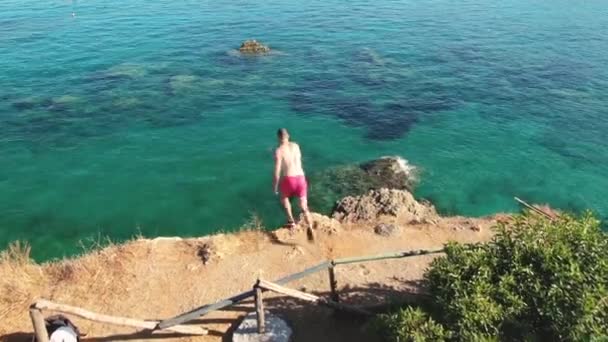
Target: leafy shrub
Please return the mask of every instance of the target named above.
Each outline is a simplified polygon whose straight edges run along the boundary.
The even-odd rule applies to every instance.
[[[443,326],[437,323],[425,313],[421,309],[415,308],[407,307],[391,314],[381,315],[378,321],[377,329],[384,334],[384,336],[388,341],[401,342],[410,342],[443,341],[449,337],[449,333],[445,330]]]
[[[496,234],[490,243],[475,245],[450,244],[446,246],[446,256],[435,260],[425,276],[431,299],[428,312],[451,333],[452,339],[462,341],[497,340],[539,340],[608,341],[608,237],[600,228],[599,223],[590,213],[579,217],[564,215],[554,221],[530,216],[519,216],[510,225],[498,225]]]

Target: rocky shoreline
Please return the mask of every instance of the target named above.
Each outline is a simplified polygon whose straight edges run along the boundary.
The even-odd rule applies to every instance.
[[[26,249],[4,251],[0,260],[0,274],[11,275],[0,280],[0,340],[23,341],[15,336],[29,336],[28,306],[36,299],[42,298],[86,308],[98,312],[140,318],[166,318],[189,309],[241,291],[249,286],[257,277],[274,278],[297,272],[308,266],[334,258],[379,254],[406,250],[439,248],[448,241],[475,242],[487,241],[492,235],[491,228],[501,216],[483,218],[441,217],[431,203],[416,200],[408,190],[383,188],[370,188],[361,195],[347,196],[336,203],[331,215],[312,214],[317,238],[313,244],[307,241],[304,227],[297,226],[295,230],[281,229],[269,231],[259,223],[239,232],[194,238],[162,237],[151,239],[138,239],[100,249],[75,258],[38,264],[29,259]],[[381,286],[387,294],[399,296],[405,288],[416,291],[416,286],[432,256],[399,261],[388,261],[345,267],[339,271],[340,289],[348,300],[373,302],[384,299],[368,294],[369,289]],[[318,322],[319,309],[295,305],[297,311],[279,300],[269,308],[291,319],[298,340],[367,341],[369,337],[339,329],[332,332],[336,323],[326,322],[331,328],[321,328]],[[398,158],[382,158],[378,163],[366,164],[365,172],[370,180],[362,184],[400,179],[403,188],[412,180],[406,177],[403,161]],[[167,338],[170,341],[220,341],[221,337],[242,314],[238,312],[223,312],[209,322],[201,321],[206,327],[218,330],[216,336]],[[76,320],[77,327],[94,337],[131,333],[129,329],[104,327],[82,320]],[[326,291],[326,278],[313,276],[295,284],[303,291]],[[400,173],[400,177],[386,177],[389,172]]]

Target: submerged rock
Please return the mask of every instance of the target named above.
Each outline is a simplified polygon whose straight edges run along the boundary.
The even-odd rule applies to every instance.
[[[270,52],[270,48],[267,46],[261,43],[256,40],[248,40],[244,42],[243,42],[240,48],[239,49],[240,52],[246,54],[264,54]]]
[[[23,110],[27,110],[35,108],[39,105],[39,100],[34,98],[24,98],[26,99],[21,99],[14,102],[12,104],[15,109],[23,111]]]
[[[112,103],[112,105],[121,109],[125,109],[137,107],[143,103],[143,101],[135,97],[122,97],[115,99]]]
[[[174,95],[179,93],[183,93],[191,91],[195,89],[199,80],[199,77],[192,75],[176,75],[171,77],[168,81],[168,85],[169,89],[168,90],[171,95]]]
[[[370,48],[364,48],[358,52],[355,56],[357,61],[371,65],[378,66],[383,66],[387,63],[385,59],[376,51]]]
[[[410,192],[404,190],[384,189],[378,190],[370,190],[367,194],[359,196],[348,196],[337,202],[332,213],[332,217],[342,222],[370,221],[375,220],[383,215],[397,217],[405,222],[409,222],[415,219],[425,218],[430,219],[435,218],[438,216],[433,206],[425,202],[422,203],[415,200],[413,196]]]
[[[53,103],[58,104],[69,105],[82,103],[83,99],[79,97],[71,95],[61,95],[63,96],[56,97],[52,99]]]
[[[69,95],[65,95],[53,98],[37,97],[30,97],[21,99],[13,102],[13,107],[21,111],[34,109],[43,110],[54,112],[62,112],[67,110],[71,107],[83,102],[81,98],[75,96]]]
[[[104,72],[104,76],[111,79],[114,78],[131,78],[129,79],[141,78],[147,74],[146,68],[142,65],[131,63],[125,63],[117,65],[110,68]]]

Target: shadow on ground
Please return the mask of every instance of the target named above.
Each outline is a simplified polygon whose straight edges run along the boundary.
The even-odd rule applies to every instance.
[[[382,340],[370,324],[373,318],[359,316],[334,310],[329,308],[289,297],[273,297],[264,299],[266,310],[286,320],[293,329],[294,333],[292,342],[307,342],[311,341],[320,342],[373,342]],[[341,303],[364,308],[375,313],[385,312],[393,307],[408,304],[418,304],[425,296],[416,290],[405,291],[378,283],[370,283],[365,286],[344,288],[339,293]],[[244,314],[253,311],[253,300],[249,299],[236,306],[224,309],[228,311],[238,311]],[[419,289],[421,285],[418,281],[403,281],[403,287]],[[329,298],[330,292],[310,292],[320,297]],[[227,334],[223,341],[231,341],[230,334]],[[240,319],[233,325],[233,329],[240,323]]]

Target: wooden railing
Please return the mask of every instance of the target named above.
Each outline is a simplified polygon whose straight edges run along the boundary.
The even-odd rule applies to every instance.
[[[212,312],[235,304],[251,297],[255,297],[256,306],[256,310],[258,317],[258,329],[261,334],[264,326],[262,291],[267,290],[280,293],[319,304],[329,306],[335,309],[361,314],[368,314],[363,310],[350,306],[339,303],[339,297],[337,289],[337,284],[335,272],[335,267],[340,265],[373,261],[388,259],[395,259],[423,255],[442,253],[444,249],[437,249],[435,250],[419,250],[370,256],[337,259],[324,262],[294,274],[269,282],[260,279],[254,284],[253,289],[219,301],[212,304],[208,304],[166,320],[160,322],[157,327],[159,329],[165,329],[191,321]],[[286,284],[324,270],[328,270],[330,293],[330,299],[323,299],[306,293],[283,287]]]
[[[353,306],[340,303],[335,272],[335,268],[340,265],[390,259],[395,259],[415,256],[441,253],[444,249],[420,250],[369,256],[337,259],[323,262],[300,272],[283,277],[271,282],[261,279],[256,281],[252,289],[221,300],[211,304],[207,304],[169,319],[158,321],[151,321],[105,315],[93,312],[77,307],[55,303],[45,300],[37,300],[30,308],[30,315],[36,336],[37,342],[48,342],[49,338],[41,310],[46,310],[66,314],[101,323],[139,328],[149,331],[160,330],[165,330],[188,335],[204,335],[208,333],[207,329],[185,325],[183,324],[215,311],[228,307],[253,297],[255,301],[258,325],[258,332],[263,333],[265,325],[263,291],[270,291],[320,305],[327,306],[334,309],[361,315],[370,315],[367,311]],[[330,294],[329,299],[285,287],[286,284],[325,270],[328,271]]]

